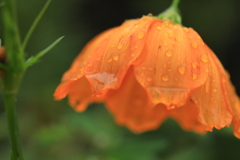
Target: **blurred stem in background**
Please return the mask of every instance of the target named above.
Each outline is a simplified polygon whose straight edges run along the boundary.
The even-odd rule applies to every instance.
[[[27,68],[38,61],[38,59],[52,49],[63,37],[62,36],[45,49],[38,53],[36,56],[26,59],[24,52],[25,47],[35,28],[52,0],[48,0],[47,2],[33,23],[28,32],[25,39],[21,42],[17,21],[16,8],[16,0],[4,0],[3,4],[2,15],[2,19],[4,27],[4,39],[3,41],[5,46],[1,49],[4,59],[1,59],[0,67],[1,73],[2,71],[1,78],[1,87],[3,91],[3,95],[5,107],[7,115],[8,128],[11,146],[11,160],[23,160],[21,141],[18,124],[18,120],[17,115],[15,102],[19,87],[23,76]]]

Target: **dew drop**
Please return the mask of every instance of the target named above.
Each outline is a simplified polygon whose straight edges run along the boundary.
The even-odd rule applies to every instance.
[[[144,32],[140,32],[142,33],[139,33],[138,38],[141,39],[144,37]]]
[[[153,81],[152,80],[152,76],[147,76],[146,80],[149,82]]]
[[[113,58],[114,60],[118,60],[119,59],[119,55],[114,55]]]
[[[95,59],[98,61],[102,60],[101,59],[101,56],[99,56]]]
[[[168,44],[166,43],[164,43],[164,46],[168,46]]]
[[[111,45],[112,48],[116,46],[115,45]]]
[[[213,88],[213,92],[217,92],[217,89],[215,88]]]
[[[161,26],[157,26],[157,30],[162,30],[162,27]]]
[[[189,29],[187,28],[183,28],[183,29],[185,32],[189,32]]]
[[[208,61],[208,55],[206,54],[202,54],[201,58],[200,58],[202,62],[203,62],[207,63]]]
[[[146,67],[142,67],[142,70],[146,70]]]
[[[91,63],[90,61],[87,66],[90,67],[93,65],[92,61]]]
[[[121,44],[120,44],[116,47],[119,49],[120,49],[124,46]]]
[[[205,69],[205,72],[209,72],[209,69]]]
[[[196,79],[197,78],[197,74],[196,73],[192,73],[191,77],[192,75],[192,79]]]
[[[161,77],[162,81],[166,81],[165,82],[169,80],[169,75],[167,74],[163,74]]]
[[[175,109],[177,107],[175,105],[171,105],[167,107],[168,110]]]
[[[180,65],[178,68],[179,73],[183,75],[184,74],[186,70],[186,66],[184,65]]]
[[[132,53],[131,56],[134,57],[135,55],[136,54]]]
[[[196,36],[197,39],[200,39],[200,36]]]
[[[168,37],[170,38],[174,38],[174,34],[172,30],[169,30],[167,33]]]
[[[173,55],[173,51],[172,50],[168,50],[165,52],[166,56],[171,57]]]
[[[199,45],[195,42],[192,42],[192,46],[193,48],[197,48],[198,46]]]
[[[112,58],[109,58],[107,61],[107,63],[111,63],[112,62]]]
[[[167,63],[166,62],[163,64],[163,68],[166,68],[167,67]]]
[[[195,61],[193,62],[192,63],[192,67],[195,68],[199,67],[199,62]]]

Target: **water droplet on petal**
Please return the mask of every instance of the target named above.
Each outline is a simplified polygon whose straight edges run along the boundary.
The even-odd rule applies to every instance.
[[[111,63],[112,62],[112,58],[109,58],[107,61],[107,63]]]
[[[195,68],[199,67],[199,62],[195,61],[193,62],[192,63],[192,67]]]
[[[162,27],[161,26],[157,26],[157,30],[162,30]]]
[[[166,43],[164,43],[164,46],[168,46],[168,44]]]
[[[197,39],[200,39],[200,36],[196,36]]]
[[[111,45],[112,48],[116,46],[115,45]]]
[[[171,57],[173,55],[173,51],[172,50],[168,50],[165,52],[166,56]]]
[[[169,75],[167,74],[163,74],[161,77],[162,81],[166,81],[165,82],[169,80]]]
[[[217,89],[215,88],[213,88],[213,92],[217,92]]]
[[[192,42],[192,46],[193,48],[197,48],[198,46],[199,45],[195,42]]]
[[[184,74],[186,70],[186,66],[184,65],[180,65],[178,68],[179,73],[183,75]]]
[[[174,105],[169,105],[171,106],[167,106],[168,111],[169,110],[174,109],[177,107]]]
[[[209,69],[205,69],[205,72],[209,72]]]
[[[92,61],[91,63],[90,61],[87,66],[90,67],[93,65]]]
[[[102,57],[100,56],[99,56],[95,59],[98,61],[100,61]]]
[[[189,32],[189,29],[187,28],[183,28],[183,29],[185,32]]]
[[[174,38],[174,34],[172,30],[169,30],[167,33],[168,37],[170,38]]]
[[[202,62],[203,62],[207,63],[208,61],[208,55],[206,54],[202,54],[201,58],[200,58]]]
[[[132,53],[131,56],[134,57],[135,55],[136,54]]]
[[[148,70],[153,70],[154,68],[153,67],[149,67]]]
[[[119,59],[119,55],[114,55],[113,58],[114,60],[118,60]]]
[[[116,47],[119,49],[120,49],[124,46],[121,44],[120,44]]]
[[[192,73],[191,77],[192,75],[192,79],[196,79],[197,78],[197,74],[196,73]]]
[[[152,76],[147,76],[146,80],[149,82],[153,81],[152,80]]]
[[[138,38],[141,39],[144,37],[144,32],[140,32],[142,33],[139,33]]]

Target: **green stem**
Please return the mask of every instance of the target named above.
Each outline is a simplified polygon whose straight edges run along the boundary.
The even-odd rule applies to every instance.
[[[178,5],[180,1],[181,0],[173,0],[173,1],[170,7],[162,13],[157,16],[160,20],[170,19],[173,23],[177,24],[181,24],[181,17],[179,12]]]
[[[3,96],[4,100],[5,108],[7,115],[8,126],[10,141],[12,150],[11,151],[11,160],[23,160],[23,158],[21,142],[20,134],[18,125],[18,121],[15,103],[16,98],[16,94],[23,74],[11,74],[11,73],[5,75],[4,84],[4,91]]]

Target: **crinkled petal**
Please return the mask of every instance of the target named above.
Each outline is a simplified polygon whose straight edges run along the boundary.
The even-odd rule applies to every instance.
[[[103,95],[110,89],[115,89],[119,87],[129,67],[136,59],[140,54],[144,45],[145,41],[146,34],[150,24],[154,18],[149,16],[145,16],[138,20],[131,20],[127,21],[117,28],[117,31],[113,33],[109,39],[103,42],[105,44],[99,44],[93,52],[86,62],[86,67],[85,65],[84,73],[91,84],[93,91],[95,95]]]
[[[119,125],[124,125],[134,132],[142,132],[155,129],[160,125],[167,116],[167,112],[166,107],[160,104],[154,107],[148,106],[148,101],[147,97],[146,92],[142,87],[137,81],[133,73],[133,69],[130,68],[124,79],[122,84],[120,88],[116,90],[109,90],[106,96],[106,106],[109,110],[115,117],[116,121]]]
[[[184,106],[170,110],[169,111],[170,116],[176,120],[184,130],[190,131],[191,130],[197,133],[202,134],[206,132],[206,131],[203,126],[198,120],[198,109],[195,103],[194,102],[189,100]]]
[[[55,99],[58,100],[62,99],[67,95],[68,95],[73,85],[77,80],[82,78],[84,74],[83,73],[83,67],[85,64],[83,63],[86,63],[86,59],[89,58],[89,57],[93,51],[99,44],[100,43],[108,38],[111,33],[115,31],[115,29],[113,28],[102,33],[96,37],[91,41],[87,44],[80,54],[76,58],[68,71],[64,73],[61,84],[58,86],[54,94]],[[90,90],[91,92],[91,89]]]
[[[162,21],[158,20],[153,23],[150,27],[146,39],[146,43],[143,50],[141,57],[139,57],[145,60],[139,65],[135,65],[135,71],[136,77],[139,82],[143,87],[147,89],[149,97],[154,105],[159,103],[163,103],[169,109],[182,106],[184,105],[189,97],[189,93],[193,90],[200,86],[204,84],[206,80],[208,75],[205,71],[209,69],[208,64],[201,60],[207,56],[205,49],[206,48],[202,48],[203,42],[199,35],[193,30],[189,28],[184,28],[179,25],[175,25],[168,21]]]
[[[56,91],[54,95],[56,98],[61,99],[62,99],[62,96],[68,94],[69,102],[70,106],[72,106],[76,111],[81,112],[85,110],[89,104],[89,103],[96,102],[101,102],[103,101],[103,97],[98,97],[92,96],[91,86],[90,85],[88,81],[85,77],[83,77],[76,80],[74,80],[67,82],[63,85],[62,86],[60,85]]]
[[[228,96],[228,91],[227,86],[229,82],[227,80],[229,79],[228,76],[225,71],[220,69],[219,67],[220,63],[211,50],[206,46],[207,50],[208,58],[205,59],[206,63],[210,64],[209,65],[209,70],[206,71],[209,75],[207,80],[205,84],[192,92],[191,97],[191,99],[196,103],[199,109],[199,120],[205,127],[205,129],[211,131],[213,127],[220,129],[226,126],[229,126],[232,120],[232,114],[230,108],[230,100]]]

